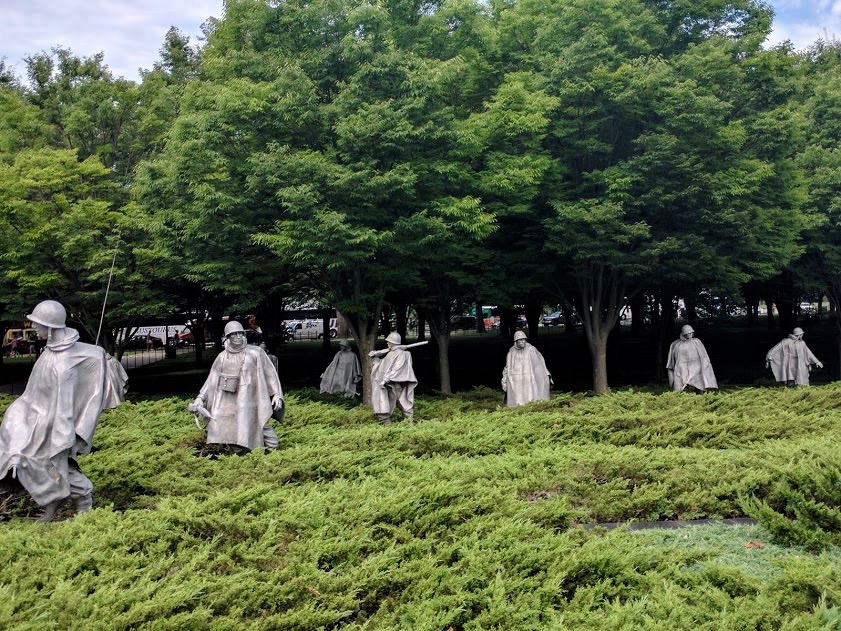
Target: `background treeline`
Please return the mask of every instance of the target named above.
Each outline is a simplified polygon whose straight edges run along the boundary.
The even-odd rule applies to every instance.
[[[534,336],[542,304],[561,304],[580,313],[592,360],[594,391],[607,391],[606,345],[623,307],[630,302],[636,325],[646,311],[660,345],[671,336],[677,297],[684,299],[691,322],[697,301],[713,296],[720,304],[744,304],[755,318],[759,301],[776,304],[783,333],[794,326],[800,296],[828,296],[837,314],[841,296],[841,43],[822,39],[805,51],[761,48],[772,21],[769,7],[753,0],[677,2],[658,0],[385,1],[372,3],[229,0],[223,18],[208,20],[201,48],[171,28],[157,64],[136,83],[112,77],[102,55],[82,59],[61,48],[28,57],[25,78],[0,69],[0,316],[15,321],[39,298],[63,300],[84,332],[95,338],[112,259],[115,264],[103,344],[113,346],[113,331],[148,316],[175,312],[213,315],[255,313],[265,331],[277,326],[287,301],[309,295],[342,311],[366,363],[383,313],[395,312],[401,329],[410,305],[429,326],[437,347],[441,392],[450,392],[448,318],[461,305],[499,304],[505,332],[513,332],[513,306],[523,305]]]

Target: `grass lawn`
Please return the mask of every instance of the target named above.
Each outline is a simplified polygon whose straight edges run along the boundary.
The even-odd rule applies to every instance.
[[[290,388],[286,421],[278,429],[280,448],[267,454],[202,456],[203,437],[186,411],[188,396],[138,396],[102,416],[93,451],[80,462],[96,487],[94,511],[44,526],[31,522],[34,507],[17,493],[5,494],[2,509],[8,520],[0,530],[0,618],[7,627],[26,629],[454,629],[832,629],[841,623],[840,550],[832,544],[806,548],[784,544],[764,526],[705,526],[663,531],[598,528],[597,523],[742,516],[751,497],[776,501],[780,482],[840,461],[841,384],[804,388],[738,388],[700,396],[645,389],[621,389],[599,398],[571,392],[554,394],[551,401],[511,410],[500,408],[500,393],[483,387],[446,398],[428,394],[417,399],[418,424],[379,425],[361,405],[342,399],[320,397],[314,388]]]

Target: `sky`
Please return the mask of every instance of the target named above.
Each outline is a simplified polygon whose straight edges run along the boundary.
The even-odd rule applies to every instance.
[[[150,69],[159,58],[159,51],[169,26],[176,26],[196,43],[201,33],[200,26],[210,16],[221,17],[224,0],[0,0],[0,58],[22,79],[25,75],[24,57],[59,46],[68,47],[78,56],[88,56],[101,52],[114,75],[137,81],[140,77],[139,69]],[[766,44],[771,46],[789,39],[797,49],[803,49],[820,37],[841,37],[841,0],[767,0],[776,13],[772,32]]]

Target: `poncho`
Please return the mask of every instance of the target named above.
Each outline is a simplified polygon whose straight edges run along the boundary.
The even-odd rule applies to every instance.
[[[263,428],[273,414],[271,400],[274,395],[282,395],[280,380],[266,353],[256,346],[248,345],[237,352],[226,349],[217,356],[209,375],[199,394],[212,417],[207,423],[207,443],[236,445],[250,449],[263,447]]]
[[[535,400],[550,400],[551,376],[546,366],[542,354],[533,346],[527,342],[524,348],[518,349],[516,345],[509,350],[502,376],[502,387],[505,392],[505,403],[509,408],[525,404]]]
[[[361,379],[361,370],[359,360],[354,352],[339,350],[322,375],[320,386],[320,393],[338,394],[351,398],[357,395],[357,384]]]
[[[808,385],[811,368],[811,364],[818,364],[818,360],[803,341],[794,335],[789,335],[769,351],[766,356],[766,360],[770,365],[775,378],[779,382],[793,382],[797,385]]]
[[[417,380],[413,369],[411,352],[401,348],[393,348],[382,358],[374,357],[372,363],[372,406],[375,414],[387,414],[393,411],[388,394],[388,383],[399,383],[404,389],[404,399],[413,407],[414,399],[414,390],[417,385]]]
[[[115,368],[109,371],[106,353],[101,347],[79,342],[78,332],[70,328],[56,329],[56,339],[50,341],[34,365],[24,393],[8,407],[0,427],[0,478],[5,477],[12,467],[16,467],[17,478],[35,501],[42,506],[69,497],[68,459],[90,452],[93,435],[101,412],[105,408],[115,407],[121,402],[126,384],[111,381],[126,373]]]
[[[693,338],[686,339],[682,337],[671,344],[668,355],[667,367],[669,376],[669,382],[674,391],[682,391],[687,385],[691,385],[701,391],[718,388],[716,379],[708,356],[704,346],[700,340]]]

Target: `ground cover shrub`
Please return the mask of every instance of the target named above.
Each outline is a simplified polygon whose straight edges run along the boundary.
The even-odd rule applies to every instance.
[[[816,555],[800,547],[743,548],[746,538],[768,541],[771,533],[757,528],[721,541],[691,541],[589,526],[605,522],[743,514],[742,498],[755,496],[773,504],[784,472],[808,473],[815,462],[839,461],[837,386],[797,389],[750,389],[700,396],[621,391],[602,397],[559,393],[548,402],[511,410],[499,407],[499,393],[482,389],[450,397],[421,397],[416,405],[420,422],[382,426],[358,403],[321,398],[310,389],[288,395],[286,421],[278,429],[280,448],[267,454],[201,456],[203,440],[181,397],[136,398],[102,415],[93,453],[80,462],[96,487],[94,511],[46,526],[35,524],[11,507],[0,531],[0,619],[10,627],[29,629],[482,629],[672,628],[741,629],[811,628],[836,622],[841,583],[835,547]],[[12,400],[0,397],[0,412]]]
[[[743,509],[771,532],[775,540],[785,544],[802,546],[816,551],[828,546],[841,544],[841,469],[836,458],[820,454],[812,458],[798,460],[780,468],[771,483],[762,492],[742,499]]]

